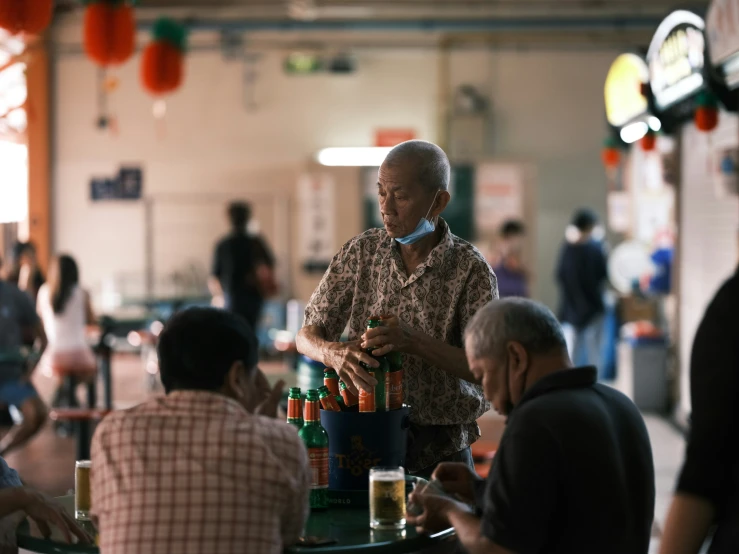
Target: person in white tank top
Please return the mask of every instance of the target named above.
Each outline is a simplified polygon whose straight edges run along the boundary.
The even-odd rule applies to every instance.
[[[50,269],[48,282],[41,286],[37,299],[37,310],[42,320],[49,344],[42,361],[42,371],[49,376],[53,374],[63,376],[70,373],[81,380],[94,378],[96,373],[96,359],[86,340],[87,326],[96,324],[88,293],[79,286],[79,274],[77,264],[71,256],[61,255],[54,258]]]

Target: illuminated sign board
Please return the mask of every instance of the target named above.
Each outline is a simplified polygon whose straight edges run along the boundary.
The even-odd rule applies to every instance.
[[[643,115],[647,112],[648,106],[647,98],[642,94],[642,85],[648,82],[649,78],[648,67],[642,58],[634,54],[621,54],[614,62],[609,70],[605,84],[604,93],[607,121],[615,127],[621,127],[638,117]]]
[[[739,0],[714,0],[709,8],[706,23],[706,32],[712,66],[721,66],[727,86],[733,89],[739,87]]]
[[[648,51],[647,59],[651,87],[657,109],[663,111],[698,92],[704,85],[703,73],[705,65],[705,41],[704,34],[705,24],[702,18],[688,11],[679,10],[672,13],[660,24],[653,38]]]

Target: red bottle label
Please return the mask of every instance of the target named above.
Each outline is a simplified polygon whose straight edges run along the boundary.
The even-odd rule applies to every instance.
[[[302,417],[301,400],[297,399],[289,398],[288,400],[287,419],[298,419]]]
[[[304,420],[305,422],[314,421],[320,421],[320,410],[319,403],[315,401],[305,401]]]
[[[311,489],[317,489],[328,488],[329,458],[329,452],[328,448],[308,448],[309,463],[310,465],[312,477],[311,484]]]
[[[352,393],[352,392],[345,388],[345,389],[341,391],[341,396],[343,397],[345,405],[349,407],[355,406],[358,402],[358,397]]]
[[[329,395],[321,398],[320,400],[324,410],[331,411],[341,411],[338,402],[334,396]]]
[[[386,410],[393,410],[402,408],[403,400],[403,370],[387,373],[386,380]]]
[[[330,391],[331,395],[336,396],[340,394],[339,386],[339,382],[338,378],[324,378],[324,384]]]

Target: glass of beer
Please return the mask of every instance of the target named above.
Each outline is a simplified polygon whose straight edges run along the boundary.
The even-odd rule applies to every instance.
[[[406,524],[406,498],[405,473],[403,467],[375,467],[370,469],[369,478],[370,524],[371,529],[404,529]]]
[[[75,465],[75,518],[82,521],[90,521],[91,499],[90,472],[91,468],[91,460],[78,460]]]

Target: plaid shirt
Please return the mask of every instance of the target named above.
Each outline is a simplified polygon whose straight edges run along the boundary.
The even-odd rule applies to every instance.
[[[247,413],[240,404],[222,395],[201,391],[178,391],[142,404],[132,409],[111,414],[99,425],[92,442],[92,512],[99,519],[100,547],[104,554],[220,553],[278,553],[299,538],[307,518],[310,475],[306,451],[294,428],[286,423]]]
[[[320,284],[313,294],[305,312],[305,324],[323,327],[327,340],[338,341],[348,322],[350,340],[356,340],[365,332],[367,317],[380,314],[394,314],[407,325],[451,346],[463,348],[463,331],[471,317],[482,307],[498,296],[496,277],[480,252],[468,243],[452,234],[446,222],[439,220],[444,233],[439,243],[411,276],[407,275],[397,246],[384,229],[371,229],[347,242],[333,259]],[[482,387],[455,377],[417,357],[403,354],[405,402],[412,407],[406,466],[411,472],[419,471],[467,447],[481,436],[475,420],[491,407],[484,398]]]

